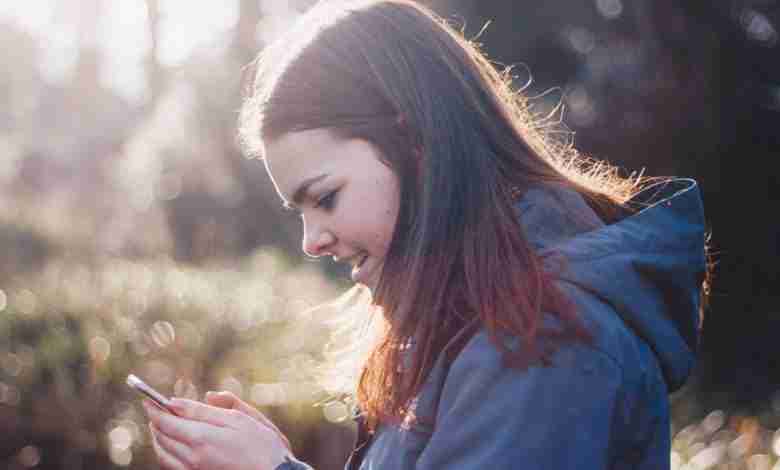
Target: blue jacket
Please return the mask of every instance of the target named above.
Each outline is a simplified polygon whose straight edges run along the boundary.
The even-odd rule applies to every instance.
[[[667,394],[683,385],[694,364],[698,338],[700,288],[705,270],[703,209],[698,187],[693,180],[677,179],[645,189],[631,201],[646,208],[613,224],[604,225],[577,193],[567,190],[529,190],[517,207],[527,238],[542,256],[557,251],[569,260],[557,283],[576,305],[580,316],[595,335],[594,345],[565,345],[554,354],[552,367],[534,366],[524,372],[502,366],[499,351],[489,340],[484,330],[476,331],[453,361],[447,361],[442,352],[415,403],[416,415],[435,417],[435,426],[413,423],[399,426],[383,425],[370,437],[358,417],[358,440],[346,468],[364,470],[449,470],[506,469],[587,470],[605,469],[658,470],[670,467],[670,420]],[[588,225],[564,215],[563,206],[572,206],[589,221]],[[518,343],[507,337],[510,347]]]

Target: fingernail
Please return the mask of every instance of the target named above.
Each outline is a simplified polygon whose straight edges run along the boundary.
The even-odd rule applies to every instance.
[[[171,398],[168,403],[169,404],[171,408],[175,409],[177,411],[183,411],[186,406],[186,405],[181,399],[177,398]]]

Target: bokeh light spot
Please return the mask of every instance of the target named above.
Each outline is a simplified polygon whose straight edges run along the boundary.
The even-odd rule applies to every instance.
[[[579,53],[584,55],[590,53],[595,47],[595,38],[592,32],[585,28],[581,27],[575,27],[566,31],[565,35],[572,49]]]
[[[30,445],[25,447],[21,449],[17,456],[18,462],[23,466],[29,468],[36,466],[40,463],[41,457],[40,450],[35,446]]]
[[[623,4],[621,0],[596,0],[596,6],[599,13],[604,17],[608,19],[616,19],[622,14],[623,10]]]
[[[161,348],[169,346],[175,339],[175,330],[172,324],[167,321],[157,321],[152,326],[150,333],[154,344]]]
[[[113,463],[119,466],[128,466],[132,461],[133,454],[130,449],[122,449],[112,446],[109,450],[109,457]]]
[[[120,450],[126,450],[132,445],[133,441],[133,436],[130,430],[121,425],[114,428],[109,432],[108,437],[112,446]]]
[[[8,353],[0,358],[0,366],[4,372],[13,377],[18,376],[21,372],[23,368],[22,362],[18,355],[12,353]]]
[[[89,345],[89,352],[91,357],[95,363],[100,364],[104,363],[109,357],[111,352],[111,345],[105,338],[98,336],[91,338]]]
[[[257,383],[252,386],[250,393],[252,401],[259,406],[271,406],[280,404],[285,401],[285,388],[284,384],[278,383]]]
[[[773,46],[777,43],[778,37],[778,32],[771,20],[764,14],[754,9],[745,9],[740,16],[740,21],[748,37],[755,41],[762,43],[768,46]]]
[[[0,382],[0,404],[11,406],[18,406],[20,399],[20,394],[17,388],[11,385]]]
[[[334,401],[328,403],[323,406],[323,415],[327,421],[334,423],[342,422],[349,417],[349,411],[347,406],[343,403],[339,401]]]
[[[597,117],[597,113],[594,101],[590,94],[584,86],[578,84],[571,87],[565,97],[567,103],[570,111],[570,118],[573,124],[582,127],[588,127],[594,124]]]
[[[15,304],[18,310],[23,313],[29,315],[34,313],[37,307],[38,302],[35,294],[29,290],[23,289],[18,292],[15,299]]]

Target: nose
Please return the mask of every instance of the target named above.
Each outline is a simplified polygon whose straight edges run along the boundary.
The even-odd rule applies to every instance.
[[[304,229],[302,247],[303,251],[307,256],[314,257],[318,257],[329,254],[329,248],[335,243],[336,238],[331,232],[320,225],[304,221]]]

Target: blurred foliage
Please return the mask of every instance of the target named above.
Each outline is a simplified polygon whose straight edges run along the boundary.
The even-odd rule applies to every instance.
[[[309,264],[293,266],[279,250],[263,248],[236,265],[189,268],[164,259],[135,262],[119,259],[107,259],[88,264],[73,258],[51,259],[39,272],[5,282],[0,294],[0,435],[7,436],[0,444],[0,461],[11,467],[27,458],[18,452],[37,452],[47,468],[105,468],[130,465],[134,468],[147,468],[152,459],[139,398],[123,383],[128,373],[135,373],[166,394],[201,399],[206,390],[230,390],[263,410],[282,428],[297,448],[324,463],[328,461],[325,443],[311,441],[322,435],[326,417],[337,422],[345,417],[346,407],[339,416],[332,406],[324,409],[311,406],[326,395],[313,380],[314,367],[329,335],[323,318],[313,317],[306,308],[336,296],[336,288]],[[327,445],[343,454],[347,448],[351,429],[333,433]]]

